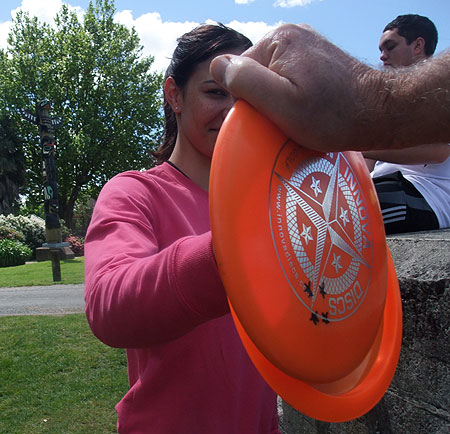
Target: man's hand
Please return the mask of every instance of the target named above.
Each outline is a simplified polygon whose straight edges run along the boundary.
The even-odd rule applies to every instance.
[[[280,127],[287,136],[303,146],[323,151],[385,149],[405,147],[428,143],[450,141],[450,101],[448,97],[450,57],[444,58],[444,65],[437,74],[438,82],[433,84],[447,89],[447,98],[438,98],[424,106],[422,97],[430,91],[420,82],[418,92],[415,87],[415,76],[413,72],[381,72],[368,67],[335,46],[307,25],[281,25],[240,56],[222,55],[212,61],[211,70],[213,77],[236,97],[244,99]],[[433,113],[429,113],[432,123],[424,126],[416,125],[418,119],[423,121],[423,112],[436,109],[439,104],[442,116],[433,120]],[[436,136],[436,124],[449,124]],[[413,129],[422,130],[417,134]]]

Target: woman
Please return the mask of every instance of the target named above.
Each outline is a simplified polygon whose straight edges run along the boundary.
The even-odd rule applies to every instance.
[[[208,208],[208,187],[211,159],[218,132],[226,115],[234,102],[232,97],[213,80],[209,72],[209,64],[216,55],[227,53],[240,54],[252,44],[242,35],[222,25],[203,25],[181,37],[167,72],[164,86],[166,125],[164,141],[156,156],[160,165],[146,172],[128,172],[118,175],[106,184],[99,197],[86,240],[86,315],[93,331],[107,345],[127,348],[130,389],[117,406],[119,433],[188,434],[277,433],[276,397],[253,366],[241,344],[230,315],[225,292],[221,282],[213,255]]]

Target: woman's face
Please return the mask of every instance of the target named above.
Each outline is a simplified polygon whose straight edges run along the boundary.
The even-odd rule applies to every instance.
[[[208,59],[198,65],[184,87],[179,90],[175,107],[172,106],[177,115],[178,129],[178,140],[182,146],[190,147],[203,156],[211,159],[214,147],[219,131],[225,118],[235,101],[233,97],[213,79],[209,71],[210,63],[212,59]],[[241,54],[243,50],[233,50],[231,54]]]

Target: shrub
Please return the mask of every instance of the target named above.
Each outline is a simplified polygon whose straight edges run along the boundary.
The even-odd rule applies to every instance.
[[[0,216],[0,226],[5,226],[23,234],[25,244],[33,251],[34,251],[36,247],[40,247],[45,241],[45,221],[41,218],[34,215],[28,216],[15,216],[11,214],[7,216]]]
[[[65,221],[66,220],[60,219],[60,220],[61,229],[60,227],[61,232],[61,236],[62,240],[64,240],[71,235],[71,233],[70,229],[66,226]]]
[[[17,230],[10,226],[6,225],[0,225],[0,239],[7,239],[15,241],[24,242],[25,238],[22,232],[17,231]]]
[[[7,239],[0,239],[0,267],[6,267],[10,266],[23,265],[27,260],[31,258],[32,252],[30,248],[20,242]]]
[[[85,193],[80,196],[75,205],[74,210],[74,214],[72,224],[72,232],[77,235],[81,236],[85,236],[91,219],[95,203],[95,200]]]
[[[75,256],[84,256],[84,240],[82,237],[78,237],[73,235],[69,235],[71,236],[66,237],[65,241],[69,243],[70,247],[73,252]]]

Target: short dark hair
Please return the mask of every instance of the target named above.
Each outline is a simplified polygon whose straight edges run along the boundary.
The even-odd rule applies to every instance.
[[[405,38],[408,44],[410,44],[419,37],[423,38],[425,42],[425,54],[430,57],[435,51],[438,40],[438,32],[433,22],[429,18],[415,14],[407,14],[405,15],[400,15],[385,26],[383,33],[387,31],[396,29],[399,35]]]
[[[174,52],[169,66],[166,71],[164,81],[169,77],[173,78],[177,86],[181,87],[185,86],[198,64],[221,52],[242,48],[243,51],[252,46],[251,41],[246,37],[240,33],[220,23],[201,25],[186,33],[177,40],[178,44]],[[164,98],[164,108],[165,120],[164,137],[163,142],[159,148],[153,155],[157,160],[158,165],[168,160],[174,148],[178,131],[176,117],[165,97]]]

